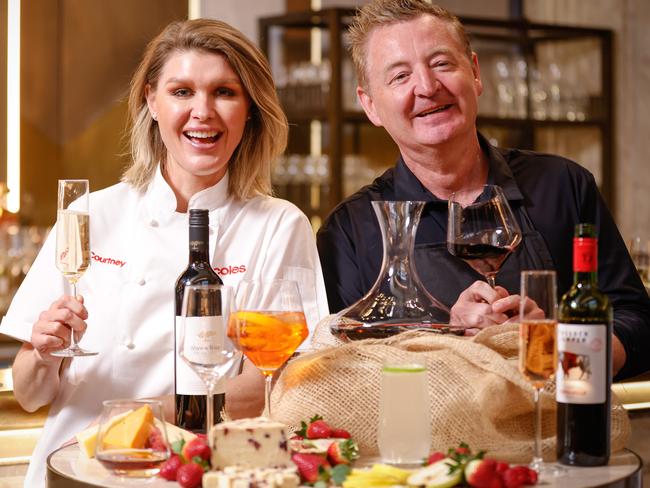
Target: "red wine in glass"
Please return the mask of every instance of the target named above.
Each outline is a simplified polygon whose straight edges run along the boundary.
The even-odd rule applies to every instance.
[[[505,260],[521,241],[521,231],[504,194],[500,187],[493,185],[486,185],[481,188],[458,192],[451,195],[449,202],[447,245],[450,253],[462,259],[486,279],[491,286],[495,287],[495,277]]]

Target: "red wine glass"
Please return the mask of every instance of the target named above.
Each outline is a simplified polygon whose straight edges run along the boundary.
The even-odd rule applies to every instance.
[[[477,188],[456,192],[451,195],[448,202],[447,248],[450,253],[462,259],[477,272],[485,277],[491,286],[495,288],[495,276],[510,253],[518,246],[522,239],[521,231],[502,189],[495,185],[486,185]]]

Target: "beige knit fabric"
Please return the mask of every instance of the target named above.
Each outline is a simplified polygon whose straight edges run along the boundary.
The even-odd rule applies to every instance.
[[[518,343],[518,327],[512,324],[491,327],[470,338],[421,332],[406,332],[388,339],[342,343],[330,335],[327,319],[319,325],[312,342],[315,350],[291,361],[282,373],[273,391],[272,406],[274,419],[298,428],[301,422],[317,413],[334,426],[349,430],[358,442],[363,456],[378,456],[376,433],[378,420],[381,367],[384,362],[421,362],[427,365],[430,399],[432,448],[444,451],[464,440],[475,450],[484,449],[491,456],[510,462],[527,462],[532,458],[534,420],[533,389],[519,372],[517,365]],[[543,453],[546,459],[555,459],[555,416],[554,385],[550,384],[542,394]],[[624,448],[630,433],[630,426],[626,411],[613,399],[611,451]]]

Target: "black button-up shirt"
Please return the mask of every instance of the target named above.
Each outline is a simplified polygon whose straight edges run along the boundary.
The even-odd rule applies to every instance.
[[[557,156],[526,151],[492,147],[480,136],[481,145],[489,161],[488,183],[502,187],[522,230],[523,240],[498,273],[496,282],[512,293],[519,293],[519,275],[523,269],[553,269],[557,271],[558,291],[561,297],[573,283],[572,258],[572,244],[575,225],[582,222],[594,223],[598,231],[598,287],[609,296],[614,308],[614,331],[624,346],[627,354],[626,364],[615,379],[632,376],[650,369],[650,299],[635,269],[625,245],[590,173],[576,163]],[[414,257],[417,271],[423,283],[432,295],[450,308],[461,292],[475,281],[483,278],[462,260],[449,254],[446,247],[447,201],[439,199],[426,189],[400,158],[396,165],[373,182],[339,204],[332,212],[318,232],[317,240],[331,312],[336,312],[354,303],[372,288],[381,268],[383,249],[381,232],[370,202],[376,200],[417,200],[426,202],[416,234]]]

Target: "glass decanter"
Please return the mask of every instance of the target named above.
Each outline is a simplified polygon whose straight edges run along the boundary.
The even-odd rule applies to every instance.
[[[355,340],[371,338],[384,338],[404,331],[417,329],[444,333],[449,332],[449,310],[431,295],[424,287],[416,271],[413,257],[416,231],[425,202],[417,201],[373,201],[372,205],[379,222],[383,244],[383,257],[382,266],[377,279],[370,291],[358,301],[337,314],[330,323],[330,331],[336,336],[344,340]]]

